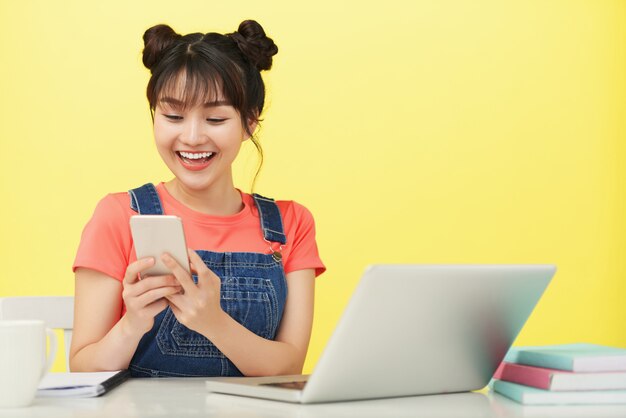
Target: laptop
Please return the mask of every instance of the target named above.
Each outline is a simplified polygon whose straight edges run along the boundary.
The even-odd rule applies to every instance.
[[[260,377],[217,377],[206,380],[206,389],[211,392],[269,399],[304,404],[473,391],[486,386],[557,270],[554,265],[371,265],[364,273],[311,375]]]

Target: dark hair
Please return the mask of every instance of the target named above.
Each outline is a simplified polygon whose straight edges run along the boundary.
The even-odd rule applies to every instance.
[[[167,25],[161,24],[149,28],[144,34],[143,64],[152,72],[147,88],[147,95],[153,119],[158,100],[165,96],[174,97],[173,92],[182,90],[182,97],[176,97],[183,102],[183,107],[190,107],[200,103],[216,101],[219,95],[237,110],[241,116],[242,124],[258,151],[261,158],[252,184],[253,188],[263,163],[263,152],[260,144],[249,130],[249,123],[253,121],[258,122],[264,106],[265,96],[265,86],[260,74],[261,70],[269,70],[272,65],[272,57],[279,51],[271,38],[267,37],[261,25],[253,20],[245,20],[239,26],[237,31],[228,34],[210,33],[193,33],[182,36]]]

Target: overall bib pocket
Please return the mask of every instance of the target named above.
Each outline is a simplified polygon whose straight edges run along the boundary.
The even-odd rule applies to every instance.
[[[270,280],[255,278],[230,278],[223,281],[220,302],[223,310],[239,323],[262,338],[270,339],[274,337],[278,304],[274,288]],[[211,341],[202,335],[190,329],[179,323],[172,311],[168,308],[157,334],[157,340],[160,351],[164,354],[177,355],[192,357],[214,357],[223,358],[224,356]]]

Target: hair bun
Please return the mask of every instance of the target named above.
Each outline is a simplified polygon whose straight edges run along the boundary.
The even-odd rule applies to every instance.
[[[272,65],[272,57],[277,54],[278,48],[271,38],[267,37],[265,32],[260,24],[253,20],[244,20],[239,26],[237,32],[227,35],[236,42],[239,48],[244,55],[259,71],[264,70],[269,70]]]
[[[164,51],[174,44],[175,41],[182,36],[178,34],[169,26],[164,24],[160,24],[147,29],[143,36],[144,43],[143,58],[143,63],[150,71],[160,60]]]

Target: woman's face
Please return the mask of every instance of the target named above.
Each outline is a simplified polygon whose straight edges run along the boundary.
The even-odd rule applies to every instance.
[[[157,149],[164,162],[176,177],[186,188],[198,191],[205,190],[212,186],[232,186],[232,172],[231,167],[240,149],[241,143],[250,137],[243,128],[239,112],[233,107],[219,98],[214,102],[198,104],[185,110],[180,101],[174,97],[163,97],[157,102],[154,119],[154,133]]]

